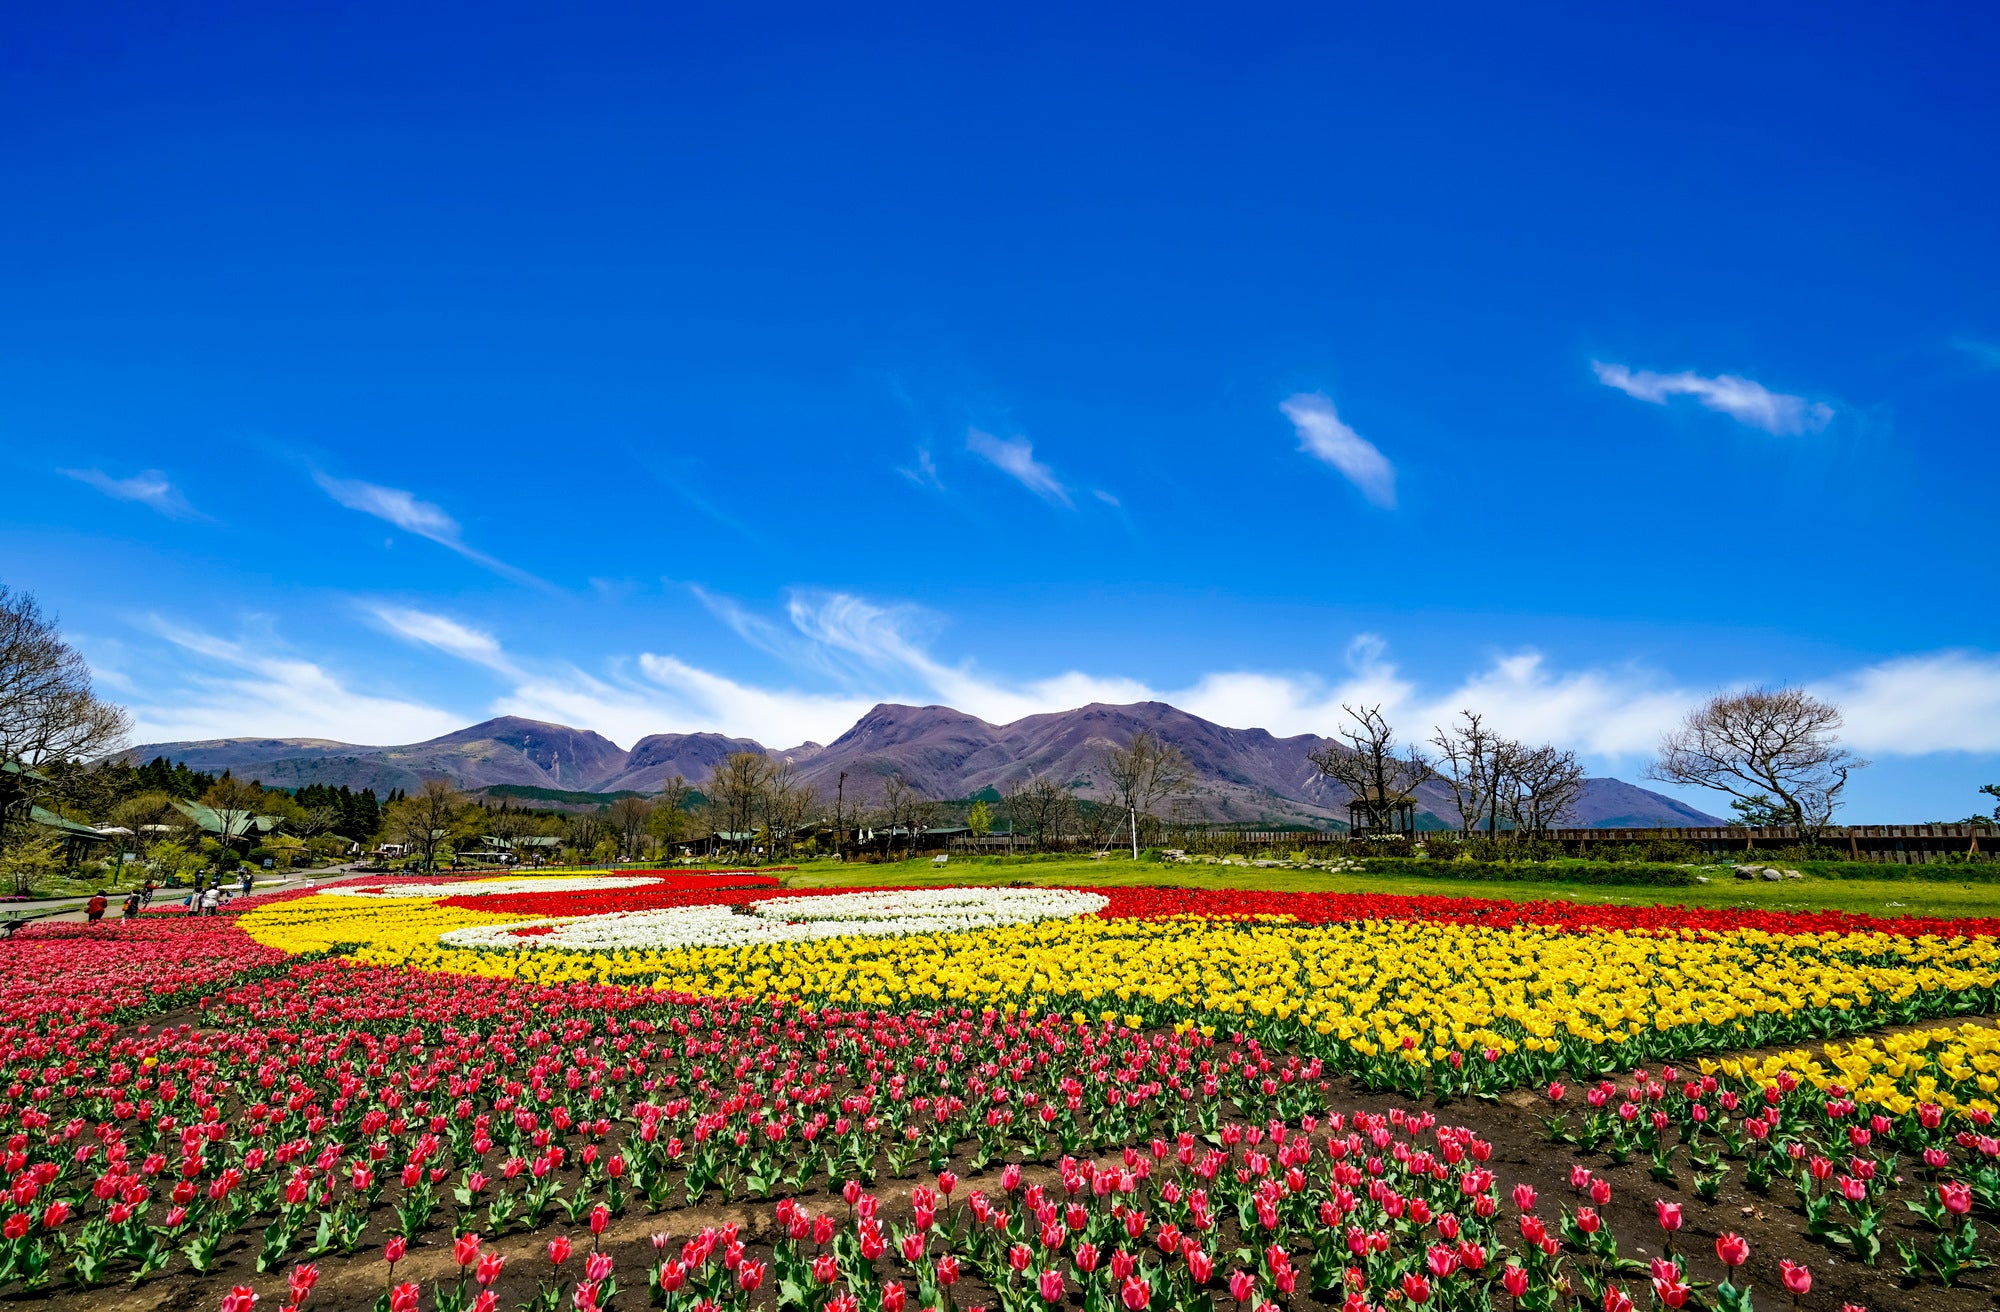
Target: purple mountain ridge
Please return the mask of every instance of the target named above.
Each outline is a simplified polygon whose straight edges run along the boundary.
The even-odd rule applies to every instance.
[[[927,796],[951,801],[1006,788],[1032,771],[1071,786],[1083,797],[1104,799],[1103,753],[1144,730],[1182,751],[1194,768],[1194,780],[1176,806],[1188,818],[1230,823],[1321,826],[1345,816],[1346,793],[1320,777],[1309,756],[1330,741],[1309,733],[1280,738],[1265,730],[1226,728],[1159,701],[1124,705],[1096,704],[995,725],[945,706],[877,705],[832,743],[771,750],[752,740],[713,733],[659,733],[639,739],[628,752],[596,732],[516,717],[500,717],[419,744],[365,747],[317,739],[250,738],[139,745],[119,755],[136,763],[161,755],[194,768],[291,788],[309,783],[408,790],[435,776],[470,790],[510,784],[588,793],[657,792],[675,775],[697,787],[728,754],[752,750],[790,761],[800,777],[830,799],[843,772],[848,800],[868,800],[882,778],[895,772]],[[1674,799],[1614,778],[1589,779],[1569,822],[1580,827],[1668,827],[1720,825],[1720,820]],[[1418,790],[1420,806],[1449,824],[1458,820],[1447,791],[1431,783]]]

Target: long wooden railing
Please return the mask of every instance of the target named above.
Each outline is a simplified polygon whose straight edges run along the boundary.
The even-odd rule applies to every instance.
[[[1829,827],[1821,832],[1816,846],[1843,854],[1852,860],[1899,864],[1920,864],[1960,853],[1992,858],[2000,855],[2000,828],[1961,824],[1937,825],[1865,825]],[[1607,848],[1657,842],[1677,842],[1707,853],[1741,852],[1753,859],[1756,853],[1798,848],[1802,843],[1793,827],[1724,827],[1672,828],[1571,828],[1552,830],[1547,837],[1581,855],[1606,852]],[[1350,839],[1345,831],[1295,830],[1217,830],[1176,830],[1167,845],[1211,845],[1225,842],[1240,848],[1304,849],[1321,845],[1345,845]],[[979,839],[955,839],[951,845],[954,850],[1007,851],[1011,845],[1004,835]],[[1026,850],[1034,845],[1016,841],[1013,850]]]

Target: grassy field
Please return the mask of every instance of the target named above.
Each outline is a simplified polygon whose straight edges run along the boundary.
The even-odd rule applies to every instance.
[[[829,861],[808,862],[782,877],[792,887],[1008,883],[1049,884],[1077,887],[1161,884],[1220,889],[1296,890],[1475,897],[1521,900],[1553,898],[1597,904],[1750,907],[1778,910],[1834,909],[1878,915],[2000,916],[2000,885],[1942,880],[1830,880],[1807,878],[1772,883],[1736,881],[1727,867],[1718,868],[1710,884],[1681,888],[1595,888],[1562,883],[1504,882],[1383,877],[1298,870],[1226,868],[1204,864],[1163,864],[1114,855],[1104,858],[955,858],[943,869],[933,869],[929,858],[894,863],[847,865]]]

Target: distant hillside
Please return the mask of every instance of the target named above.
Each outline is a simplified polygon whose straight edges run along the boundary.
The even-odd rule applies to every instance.
[[[1191,816],[1223,823],[1324,828],[1345,818],[1346,793],[1320,776],[1309,755],[1330,740],[1307,734],[1279,738],[1262,729],[1229,729],[1157,701],[1120,706],[1096,704],[995,726],[951,707],[880,704],[829,745],[810,743],[774,752],[751,740],[710,733],[650,735],[627,751],[595,732],[514,717],[494,719],[423,743],[375,748],[313,739],[235,739],[141,745],[121,755],[137,763],[160,755],[194,768],[289,787],[312,783],[409,790],[428,777],[444,777],[460,788],[568,806],[587,806],[624,792],[654,793],[675,775],[697,785],[730,753],[757,750],[792,761],[802,778],[830,797],[842,771],[850,799],[869,795],[872,780],[897,772],[931,798],[992,797],[1029,770],[1063,781],[1088,798],[1109,797],[1101,771],[1104,749],[1146,730],[1180,749],[1195,767],[1196,780],[1183,806]],[[1585,827],[1665,827],[1716,825],[1723,822],[1671,798],[1611,777],[1588,780],[1574,822]],[[1449,793],[1434,783],[1417,791],[1421,807],[1443,825],[1457,825]]]

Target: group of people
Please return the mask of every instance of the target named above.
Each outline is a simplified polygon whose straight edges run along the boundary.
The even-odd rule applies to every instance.
[[[189,915],[219,915],[221,908],[232,902],[232,894],[223,887],[223,875],[218,872],[210,878],[197,877],[194,887],[181,902]],[[143,909],[152,904],[156,885],[149,879],[142,886],[131,891],[124,899],[121,918],[126,921],[136,920]],[[101,892],[91,896],[85,907],[87,920],[92,924],[101,921],[109,907],[107,896]],[[247,896],[252,889],[253,874],[245,867],[240,872],[241,895]]]
[[[141,909],[150,904],[155,886],[149,881],[141,888],[133,890],[124,898],[122,919],[128,921],[136,920]],[[108,899],[104,893],[100,892],[91,897],[85,906],[86,918],[91,923],[97,923],[102,919],[108,908]]]

